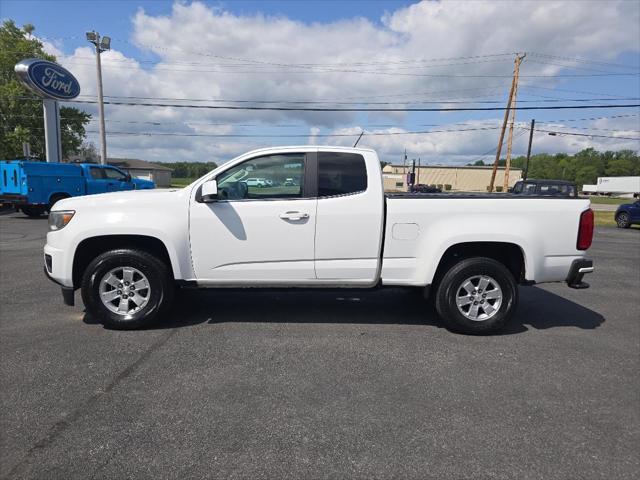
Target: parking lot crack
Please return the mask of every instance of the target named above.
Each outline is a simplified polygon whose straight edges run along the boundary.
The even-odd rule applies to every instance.
[[[148,348],[133,362],[121,371],[102,389],[95,393],[68,415],[61,419],[51,426],[46,434],[32,445],[24,456],[8,473],[7,479],[17,475],[39,451],[47,448],[53,443],[70,427],[87,412],[103,397],[109,393],[124,380],[133,374],[152,354],[163,346],[177,333],[177,329],[172,329],[162,336]]]

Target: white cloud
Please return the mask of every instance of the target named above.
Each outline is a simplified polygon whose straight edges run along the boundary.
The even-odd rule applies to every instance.
[[[258,15],[242,16],[198,3],[175,3],[169,16],[151,15],[141,10],[133,17],[131,37],[139,49],[157,57],[160,63],[148,64],[127,57],[115,48],[103,54],[105,95],[113,96],[157,97],[223,100],[227,99],[324,100],[368,97],[369,101],[393,101],[402,102],[415,97],[401,96],[405,92],[448,92],[422,95],[421,100],[453,99],[507,91],[513,56],[417,63],[420,59],[481,56],[512,51],[546,52],[567,57],[580,56],[604,61],[615,59],[620,53],[640,51],[640,5],[635,2],[482,2],[422,2],[387,14],[379,25],[362,18],[333,22],[308,24],[281,17]],[[150,132],[205,134],[276,132],[270,125],[280,122],[301,124],[301,128],[276,130],[309,134],[308,142],[329,143],[317,136],[323,128],[337,131],[349,124],[359,134],[363,122],[397,124],[400,132],[414,119],[398,113],[376,113],[365,117],[352,113],[235,111],[179,108],[107,106],[107,129],[111,132]],[[280,139],[158,136],[150,137],[115,135],[109,137],[109,155],[162,160],[224,161],[250,148],[267,144],[298,143],[300,139]],[[421,158],[439,159],[444,163],[474,158],[496,145],[497,130],[435,133],[429,135],[365,136],[359,144],[376,147],[384,155],[400,157],[405,147]],[[574,151],[589,145],[598,148],[639,148],[636,142],[578,137],[536,136],[535,149]],[[82,47],[60,61],[79,77],[84,95],[95,96],[95,68],[92,48]],[[523,75],[553,75],[566,70],[562,66],[534,63],[536,59],[566,65],[567,61],[529,57],[523,67]],[[524,77],[522,83],[553,87],[559,80]],[[453,129],[446,115],[424,116],[431,123],[445,124],[441,130]],[[460,74],[469,75],[502,75],[506,77],[426,77],[422,74]],[[524,153],[526,134],[516,140],[515,153]],[[258,124],[262,127],[223,126],[219,123]],[[355,138],[341,137],[331,143],[352,144]],[[601,68],[588,65],[577,64],[582,68]],[[355,71],[378,72],[364,75]],[[479,117],[470,111],[467,118]],[[326,73],[329,69],[347,71]]]

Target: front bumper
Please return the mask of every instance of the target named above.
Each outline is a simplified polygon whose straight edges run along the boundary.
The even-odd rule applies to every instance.
[[[48,271],[46,265],[42,268],[44,268],[44,272],[48,279],[60,286],[64,304],[70,306],[74,306],[75,302],[74,296],[75,290],[73,287],[67,287],[63,285],[58,281],[51,276]]]
[[[581,289],[589,288],[589,284],[583,281],[584,274],[591,273],[594,271],[593,260],[582,258],[584,259],[577,259],[572,262],[569,273],[566,279],[566,283],[570,288]]]
[[[71,277],[71,273],[67,272],[69,263],[65,255],[66,251],[56,248],[46,243],[44,250],[44,273],[49,279],[60,286],[62,291],[63,300],[66,305],[74,306],[74,295],[75,289]]]

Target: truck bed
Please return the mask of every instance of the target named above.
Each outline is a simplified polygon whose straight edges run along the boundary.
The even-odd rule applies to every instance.
[[[399,192],[385,192],[385,198],[390,199],[478,199],[555,199],[580,200],[580,197],[569,197],[545,195],[527,195],[507,193],[462,192],[444,193],[421,193]]]
[[[565,279],[569,266],[574,259],[582,258],[584,252],[577,250],[576,244],[581,213],[589,209],[589,199],[580,198],[545,196],[535,196],[495,193],[441,193],[437,194],[389,193],[385,195],[386,209],[386,219],[384,239],[382,275],[383,283],[398,285],[416,285],[434,277],[439,261],[451,246],[480,241],[518,246],[522,253],[526,268],[524,280],[538,282],[561,281]]]

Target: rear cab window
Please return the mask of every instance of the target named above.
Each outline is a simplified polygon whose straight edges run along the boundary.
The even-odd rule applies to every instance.
[[[367,187],[367,174],[365,161],[362,155],[353,153],[331,152],[318,152],[318,197],[324,197],[354,194],[366,191]]]
[[[106,176],[103,168],[99,167],[91,167],[89,168],[89,172],[90,174],[92,179],[97,180],[102,180],[106,179]]]

